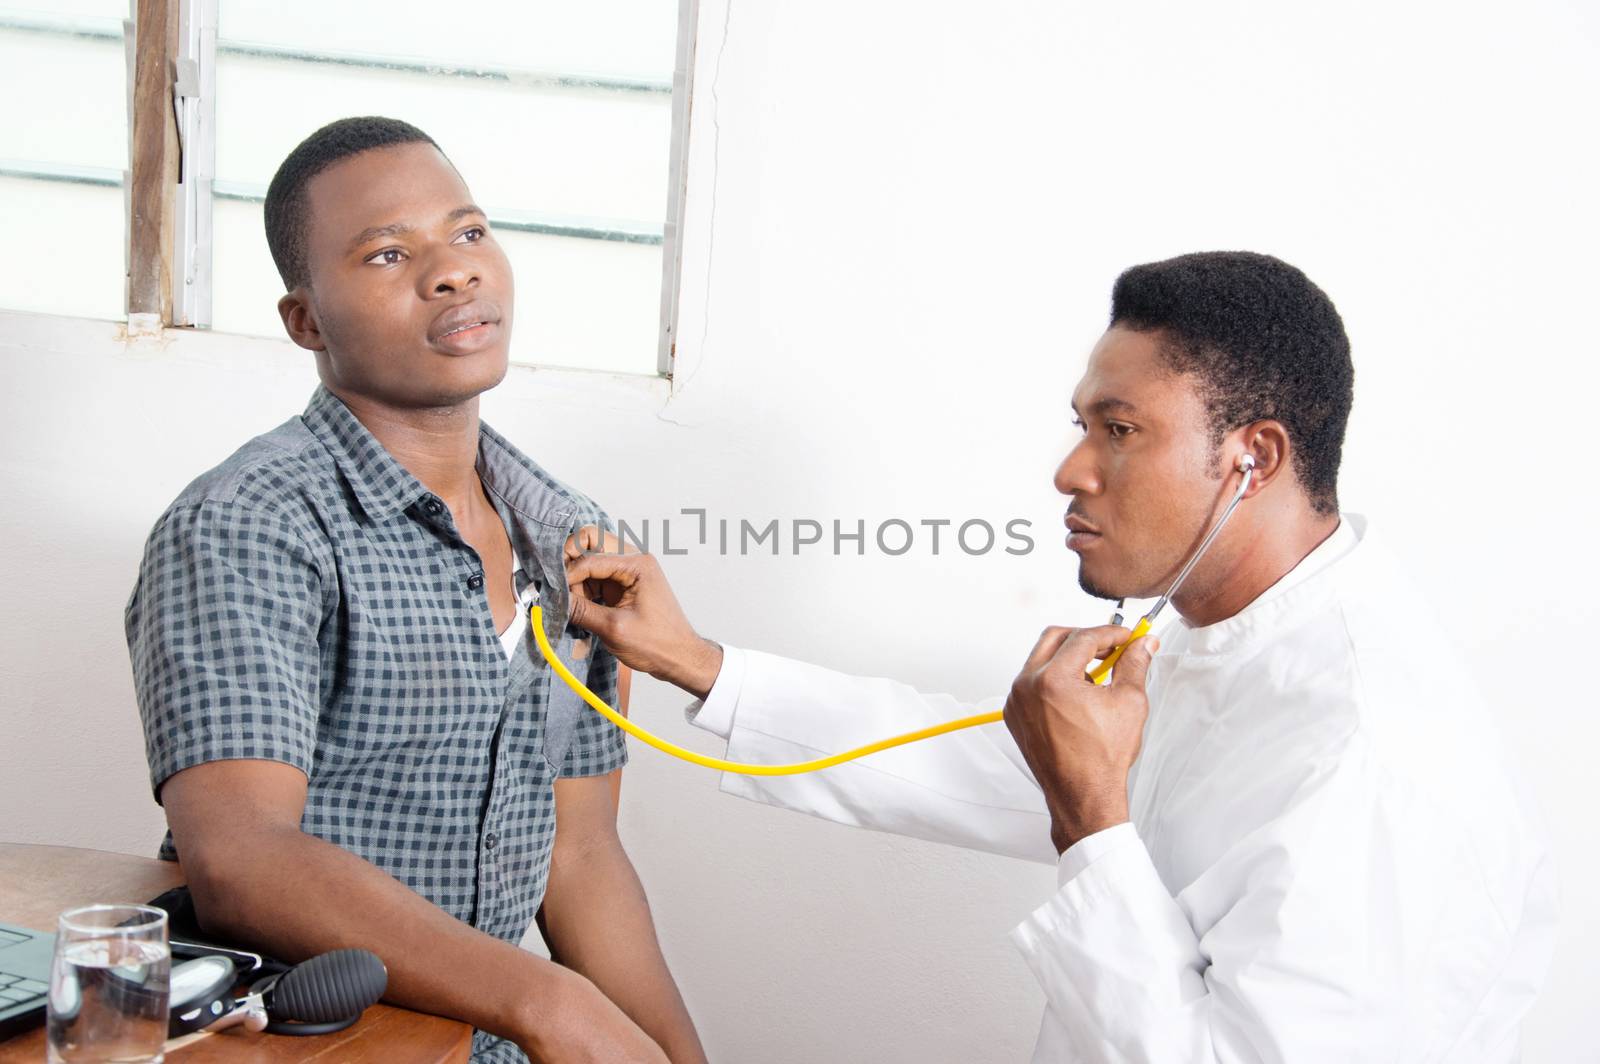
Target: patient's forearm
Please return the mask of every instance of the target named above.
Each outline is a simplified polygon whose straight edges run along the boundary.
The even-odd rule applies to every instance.
[[[509,1039],[534,1052],[549,1041],[565,1041],[576,1017],[597,1013],[616,1024],[629,1024],[623,1015],[603,1016],[613,1009],[586,979],[459,921],[372,864],[336,846],[296,830],[275,827],[256,830],[223,844],[201,844],[185,855],[185,869],[203,927],[256,945],[284,959],[298,959],[336,948],[360,947],[378,954],[389,970],[386,1000],[418,1010],[453,1017]]]

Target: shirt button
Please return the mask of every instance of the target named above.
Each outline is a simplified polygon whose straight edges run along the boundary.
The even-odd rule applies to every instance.
[[[424,502],[423,506],[424,512],[430,516],[438,517],[443,511],[444,505],[439,499],[430,497]]]
[[[473,574],[467,579],[466,583],[467,589],[475,591],[481,589],[484,584],[484,578],[482,572],[478,572]]]
[[[498,842],[498,836],[496,832],[490,831],[485,835],[484,844],[486,849],[491,850],[497,846]]]

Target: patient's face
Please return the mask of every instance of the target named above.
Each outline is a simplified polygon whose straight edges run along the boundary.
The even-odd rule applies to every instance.
[[[1054,478],[1058,490],[1073,497],[1067,513],[1068,529],[1086,524],[1090,531],[1069,534],[1067,546],[1080,556],[1080,583],[1088,593],[1105,598],[1147,598],[1161,595],[1208,530],[1219,496],[1226,488],[1226,459],[1212,444],[1204,404],[1194,376],[1175,373],[1164,364],[1159,352],[1160,335],[1115,327],[1103,334],[1073,395],[1073,407],[1082,423],[1082,438],[1062,462]]]
[[[368,151],[335,164],[309,182],[307,250],[311,281],[308,296],[324,348],[318,352],[319,371],[330,387],[405,408],[456,405],[497,384],[505,376],[512,319],[513,284],[510,265],[458,173],[433,145],[416,143]]]

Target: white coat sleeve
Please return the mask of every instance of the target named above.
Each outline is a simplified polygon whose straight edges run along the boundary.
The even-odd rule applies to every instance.
[[[1471,1027],[1485,988],[1543,962],[1519,952],[1518,939],[1551,922],[1550,903],[1538,881],[1518,909],[1503,911],[1487,900],[1471,840],[1441,828],[1444,821],[1420,808],[1426,801],[1373,778],[1383,771],[1356,751],[1315,769],[1280,814],[1240,840],[1176,895],[1164,883],[1132,824],[1091,836],[1097,852],[1011,935],[1048,999],[1037,1063],[1151,1061],[1177,1064],[1388,1061],[1424,1027],[1433,1029],[1421,1042],[1447,1046]],[[1478,1033],[1491,1045],[1515,1038],[1514,1013],[1507,1028]]]
[[[1004,724],[995,723],[892,749],[819,772],[780,777],[755,777],[724,773],[721,788],[727,793],[846,824],[1052,864],[1058,862],[1043,796]],[[728,739],[727,756],[733,760],[767,764],[806,760],[972,714],[1000,709],[1003,698],[968,707],[947,695],[926,695],[893,680],[856,677],[770,654],[725,647],[722,671],[704,702],[692,704],[686,714],[693,723]]]

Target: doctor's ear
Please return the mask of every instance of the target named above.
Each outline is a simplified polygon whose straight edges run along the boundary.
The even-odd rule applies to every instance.
[[[1291,461],[1291,445],[1287,429],[1277,420],[1268,420],[1253,423],[1238,431],[1233,438],[1238,441],[1226,452],[1234,455],[1232,472],[1242,472],[1247,466],[1253,470],[1247,497],[1255,495],[1289,470]]]
[[[321,335],[314,309],[311,305],[309,292],[303,285],[281,296],[277,306],[287,334],[296,345],[308,350],[321,351],[326,350],[326,344]]]

